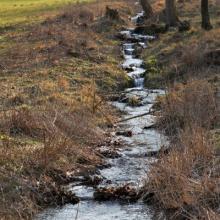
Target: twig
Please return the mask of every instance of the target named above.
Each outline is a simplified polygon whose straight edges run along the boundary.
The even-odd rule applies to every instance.
[[[79,208],[79,204],[78,202],[77,212],[75,218],[75,220],[79,219],[78,218]]]
[[[55,114],[53,122],[52,123],[54,127],[55,125],[55,123],[57,119],[58,113],[55,109]]]
[[[115,123],[119,123],[123,122],[137,118],[142,117],[148,115],[150,115],[156,112],[157,111],[149,111],[149,112],[138,115],[128,118],[123,119]]]

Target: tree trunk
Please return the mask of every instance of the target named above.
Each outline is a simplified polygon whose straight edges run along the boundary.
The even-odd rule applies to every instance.
[[[153,10],[148,0],[140,0],[140,3],[145,13],[146,18],[150,18],[153,14]]]
[[[166,24],[169,26],[176,26],[178,23],[178,18],[176,8],[176,4],[175,0],[166,0]]]
[[[201,0],[201,8],[202,24],[202,28],[206,30],[210,30],[212,27],[211,23],[210,22],[209,9],[209,5],[208,0]]]

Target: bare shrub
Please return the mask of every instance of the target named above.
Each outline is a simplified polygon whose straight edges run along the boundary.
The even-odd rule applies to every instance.
[[[183,129],[183,128],[192,126],[193,124],[199,126],[208,128],[212,126],[215,120],[217,113],[216,108],[215,93],[213,88],[208,82],[199,80],[195,80],[187,83],[186,85],[182,84],[177,84],[174,88],[170,90],[169,94],[164,97],[161,101],[161,105],[162,111],[161,117],[158,118],[158,126],[164,129],[167,134],[173,134],[177,133],[179,129]]]
[[[202,65],[204,64],[204,56],[205,52],[207,49],[205,45],[197,44],[198,43],[193,43],[190,45],[188,45],[183,48],[182,52],[182,56],[181,60],[184,64],[187,67],[197,69]]]
[[[54,133],[59,133],[66,137],[71,139],[76,142],[78,141],[81,142],[89,140],[90,141],[94,139],[97,135],[92,113],[82,106],[82,108],[71,110],[70,108],[62,109],[58,106],[53,106],[49,107],[35,109],[30,109],[24,107],[20,109],[11,111],[5,119],[3,124],[5,125],[4,130],[10,134],[17,135],[26,135],[30,137],[37,138],[44,140],[45,137],[49,137],[54,135]]]
[[[154,164],[149,175],[149,180],[146,185],[147,191],[153,193],[155,199],[161,206],[167,210],[175,210],[175,218],[182,217],[189,219],[218,219],[219,215],[217,210],[219,203],[219,172],[215,168],[219,166],[219,162],[215,155],[215,150],[211,141],[211,137],[208,131],[217,121],[217,112],[215,94],[215,90],[207,81],[195,80],[184,84],[177,84],[174,88],[170,90],[168,95],[160,99],[159,106],[163,110],[157,122],[160,127],[169,135],[171,142],[168,155],[161,155],[160,159]]]
[[[88,24],[88,23],[93,21],[95,19],[94,12],[92,9],[85,5],[81,5],[79,6],[70,7],[64,9],[63,15],[61,15],[61,20],[62,18],[66,19],[71,22],[80,23]],[[79,9],[77,10],[76,11],[76,7]]]
[[[204,208],[207,211],[206,216],[212,213],[214,216],[219,203],[220,196],[218,187],[219,185],[219,180],[213,173],[216,163],[212,146],[207,133],[203,129],[194,127],[195,128],[182,132],[180,141],[178,145],[171,146],[172,150],[169,154],[160,158],[158,162],[153,165],[149,175],[149,180],[146,186],[148,190],[153,193],[155,198],[163,208],[177,210],[180,216],[185,216],[189,219],[195,219],[191,217],[204,216]]]
[[[43,123],[41,122],[45,122],[46,123],[44,118],[40,115],[35,114],[30,110],[27,108],[23,108],[19,110],[15,110],[11,112],[11,117],[9,120],[8,130],[10,134],[16,135],[19,134],[27,135],[33,137],[40,137],[42,138],[45,132],[45,127]]]

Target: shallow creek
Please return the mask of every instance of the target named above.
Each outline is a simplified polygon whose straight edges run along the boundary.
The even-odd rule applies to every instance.
[[[151,164],[155,159],[155,158],[147,156],[148,153],[154,151],[158,151],[162,145],[166,142],[165,138],[154,129],[145,129],[143,128],[154,124],[154,115],[147,115],[145,116],[122,122],[118,125],[118,130],[127,130],[132,131],[132,137],[118,136],[125,144],[125,147],[119,149],[121,157],[111,159],[107,159],[107,161],[111,166],[107,168],[100,170],[100,173],[107,181],[102,182],[98,187],[104,186],[117,185],[128,183],[138,188],[143,185],[143,181],[147,176]],[[94,188],[83,185],[79,183],[74,183],[68,187],[72,191],[81,199],[80,203],[76,205],[69,204],[62,207],[52,208],[48,209],[39,215],[36,219],[55,220],[77,219],[82,220],[111,220],[115,219],[124,220],[147,220],[153,218],[153,214],[150,208],[141,201],[133,203],[114,201],[97,202],[93,198]],[[150,110],[158,95],[164,94],[164,91],[160,90],[149,90],[144,87],[144,79],[143,75],[145,72],[143,61],[136,56],[137,46],[147,50],[147,44],[148,40],[153,40],[152,36],[137,35],[131,28],[120,33],[127,39],[123,44],[122,49],[125,60],[121,67],[126,69],[129,75],[134,81],[134,87],[125,90],[126,97],[131,98],[135,96],[140,102],[138,106],[130,106],[125,102],[113,102],[111,104],[123,112],[122,119],[146,113]],[[131,20],[135,21],[144,14],[140,13]]]

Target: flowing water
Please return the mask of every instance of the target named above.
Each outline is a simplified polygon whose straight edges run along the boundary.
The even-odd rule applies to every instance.
[[[120,123],[118,128],[122,130],[127,130],[132,131],[132,137],[118,136],[125,143],[125,147],[120,150],[121,157],[113,159],[108,159],[108,163],[112,165],[108,168],[100,170],[101,175],[109,181],[101,184],[105,186],[112,185],[119,185],[128,183],[138,188],[143,185],[143,181],[147,176],[151,163],[156,159],[146,155],[152,151],[158,151],[161,145],[166,143],[165,138],[158,133],[156,129],[144,129],[144,127],[152,125],[154,122],[154,115],[147,115],[145,116],[126,121]],[[129,203],[114,201],[97,202],[93,198],[94,188],[83,185],[79,183],[78,185],[75,183],[69,186],[69,189],[73,191],[81,200],[79,204],[75,205],[68,204],[62,207],[52,208],[48,209],[39,215],[36,219],[55,220],[68,220],[72,219],[87,220],[111,220],[115,219],[124,220],[147,220],[153,218],[153,214],[150,208],[141,201],[141,200],[135,203]],[[143,63],[143,60],[136,57],[136,50],[137,46],[146,49],[148,40],[151,40],[155,37],[136,34],[131,28],[120,33],[125,36],[127,40],[122,46],[123,54],[125,59],[122,68],[126,69],[130,77],[133,78],[135,87],[127,89],[125,92],[128,99],[134,97],[141,102],[136,106],[130,106],[126,103],[122,102],[114,102],[111,104],[123,112],[122,119],[146,113],[150,110],[158,95],[164,94],[164,91],[160,90],[151,90],[144,88],[144,77],[145,71]],[[135,21],[144,14],[140,13],[131,20]],[[135,40],[136,43],[131,43]]]

